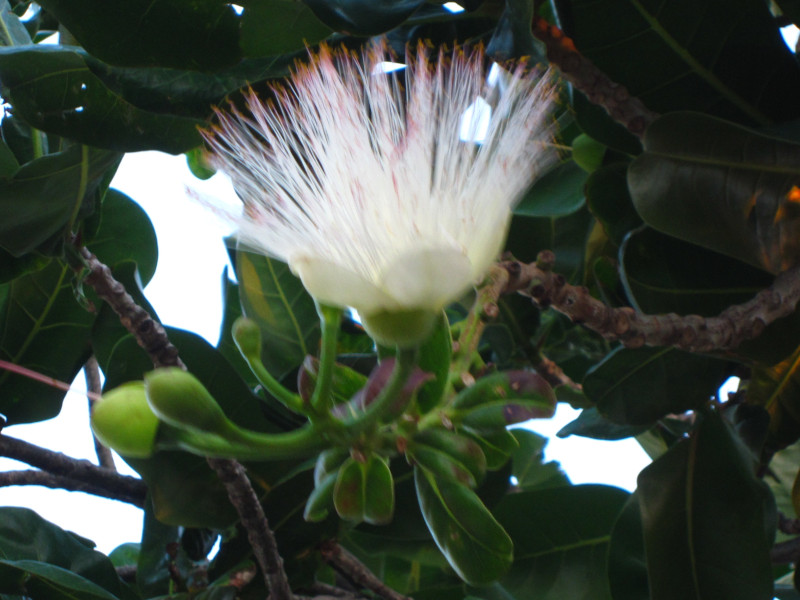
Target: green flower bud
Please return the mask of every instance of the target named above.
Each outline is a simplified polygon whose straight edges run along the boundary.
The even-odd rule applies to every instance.
[[[232,329],[232,336],[241,354],[249,360],[260,360],[262,348],[261,330],[256,322],[245,317],[239,317],[234,323]]]
[[[433,311],[418,309],[412,310],[382,311],[374,313],[361,315],[362,324],[367,332],[378,344],[388,347],[412,348],[424,342],[432,333],[440,316],[440,311]]]
[[[124,384],[104,394],[92,412],[91,425],[94,434],[100,442],[124,456],[139,458],[147,458],[153,454],[156,435],[159,424],[159,420],[148,405],[144,383],[139,381]]]
[[[144,382],[148,402],[153,412],[165,423],[180,428],[189,428],[224,436],[231,431],[231,424],[215,400],[198,379],[191,374],[176,367],[157,369],[145,375]]]

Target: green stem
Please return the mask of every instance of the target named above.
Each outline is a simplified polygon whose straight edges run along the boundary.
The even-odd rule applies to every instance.
[[[336,357],[338,333],[343,313],[341,308],[317,304],[317,310],[320,317],[322,328],[322,340],[319,367],[316,385],[311,400],[311,407],[317,415],[328,415],[333,404],[331,388]]]
[[[267,461],[312,457],[330,445],[326,438],[315,428],[309,425],[290,432],[274,434],[259,433],[235,427],[226,438],[217,434],[205,432],[194,429],[182,429],[161,424],[157,444],[158,449],[180,449],[206,457],[229,458],[240,460]]]
[[[386,385],[375,399],[359,417],[345,423],[344,429],[349,437],[354,438],[377,424],[388,410],[392,408],[407,381],[417,364],[417,348],[403,349],[398,348],[395,365],[390,378]]]

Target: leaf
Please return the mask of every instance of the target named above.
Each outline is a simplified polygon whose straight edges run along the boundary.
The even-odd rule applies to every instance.
[[[99,5],[91,0],[42,0],[41,5],[58,19],[88,52],[108,63],[124,66],[155,66],[203,70],[212,70],[236,63],[239,59],[238,36],[239,20],[230,4],[213,0],[171,0],[167,2],[153,2],[149,0],[126,0]]]
[[[423,371],[432,375],[433,379],[424,383],[417,393],[417,402],[423,414],[438,406],[448,382],[451,360],[453,343],[449,324],[446,316],[443,312],[433,332],[420,348],[418,354],[418,367]]]
[[[728,366],[726,361],[693,354],[672,348],[647,348],[631,349],[620,347],[589,371],[583,383],[584,394],[595,403],[601,415],[617,423],[631,425],[649,425],[670,413],[680,413],[706,405],[726,378]]]
[[[37,129],[76,140],[82,143],[123,152],[154,149],[176,154],[197,146],[202,142],[196,127],[205,123],[198,119],[146,111],[134,106],[107,87],[90,69],[83,55],[72,48],[46,45],[42,46],[11,48],[0,48],[0,88],[5,99],[13,105],[16,114]]]
[[[320,337],[319,320],[313,300],[305,290],[300,280],[293,275],[286,264],[265,256],[248,253],[240,250],[236,257],[237,278],[240,283],[240,294],[244,314],[258,323],[262,332],[263,345],[262,360],[266,368],[279,379],[301,364],[306,354],[315,354]]]
[[[642,521],[639,504],[638,493],[634,492],[628,499],[619,515],[613,529],[608,552],[608,572],[610,589],[614,600],[650,600],[649,585],[642,528]]]
[[[606,569],[606,554],[614,523],[628,496],[627,492],[614,487],[598,485],[581,485],[526,491],[507,495],[494,510],[496,517],[511,535],[515,546],[515,560],[510,572],[498,582],[506,595],[501,597],[529,600],[579,598],[603,599],[609,597]]]
[[[547,443],[547,439],[531,431],[523,429],[514,429],[510,431],[520,446],[512,452],[512,474],[516,479],[516,487],[523,491],[547,487],[556,487],[570,484],[568,477],[562,470],[558,462],[554,461],[544,462],[544,449]]]
[[[259,2],[247,3],[241,19],[241,38],[240,45],[245,56],[265,56],[278,55],[312,46],[332,34],[332,30],[320,21],[305,3],[295,0],[263,0]]]
[[[0,180],[0,210],[4,216],[0,224],[0,245],[16,257],[38,249],[45,251],[49,250],[54,238],[63,233],[74,215],[92,213],[96,196],[105,190],[104,176],[114,171],[121,157],[117,153],[74,145],[65,151],[40,157],[22,166],[11,178]]]
[[[641,144],[639,139],[624,126],[610,117],[603,107],[593,104],[581,93],[573,88],[571,108],[574,110],[576,122],[581,131],[611,149],[627,154],[636,155],[641,152]]]
[[[627,171],[628,165],[624,163],[617,163],[599,168],[588,177],[585,188],[586,199],[589,209],[594,217],[601,223],[604,231],[614,244],[619,246],[627,234],[641,225],[642,221],[633,205],[628,189],[627,180]]]
[[[509,569],[513,561],[513,544],[508,535],[483,504],[475,493],[465,486],[446,479],[436,479],[422,469],[414,468],[414,478],[420,507],[426,523],[437,545],[453,568],[463,580],[472,585],[485,585],[499,578]]]
[[[627,425],[616,423],[602,416],[596,406],[583,409],[577,418],[560,429],[557,433],[558,437],[563,438],[573,435],[602,440],[618,440],[636,436],[650,429],[650,424],[640,425]]]
[[[644,221],[656,230],[751,264],[775,274],[793,265],[800,259],[800,219],[786,198],[793,186],[800,182],[800,145],[763,135],[727,122],[696,113],[676,113],[662,116],[648,128],[644,139],[645,152],[634,161],[628,171],[628,181],[634,205]]]
[[[423,4],[425,0],[303,0],[323,23],[334,30],[362,36],[373,35],[385,32],[401,24]]]
[[[48,522],[31,510],[24,508],[1,507],[0,512],[0,568],[0,591],[5,593],[30,595],[42,600],[78,599],[128,600],[133,596],[119,579],[112,564],[106,556],[92,549],[93,543]]]
[[[568,160],[555,167],[542,176],[524,196],[514,210],[515,214],[531,217],[557,217],[570,214],[580,209],[584,203],[584,187],[588,174],[574,161]]]
[[[616,0],[600,3],[587,0],[558,3],[559,19],[567,34],[573,38],[579,51],[612,80],[627,87],[631,95],[639,98],[652,110],[662,113],[678,110],[698,110],[747,124],[787,121],[800,116],[800,109],[792,99],[800,95],[800,72],[793,56],[783,41],[767,4],[745,0],[680,0],[664,4],[650,0]]]
[[[9,2],[3,2],[0,8],[0,23],[2,23],[2,27],[0,27],[0,46],[10,46],[27,45],[32,43],[30,35],[18,16],[12,12]]]
[[[746,392],[747,403],[763,407],[770,414],[769,432],[769,444],[778,448],[784,447],[794,443],[800,436],[800,346],[794,353],[783,361],[770,367],[753,368]]]
[[[637,480],[652,600],[684,600],[688,598],[725,598],[729,600],[771,599],[773,582],[769,553],[773,542],[776,518],[774,501],[766,485],[755,476],[755,460],[717,413],[708,413],[688,440],[679,443],[641,472]]]
[[[71,269],[57,261],[52,261],[46,268],[18,278],[0,287],[0,357],[15,364],[29,368],[62,381],[73,381],[91,352],[88,343],[93,316],[76,302],[70,282],[72,275]],[[0,411],[8,420],[8,424],[35,422],[51,418],[58,414],[66,392],[3,370],[0,374]]]

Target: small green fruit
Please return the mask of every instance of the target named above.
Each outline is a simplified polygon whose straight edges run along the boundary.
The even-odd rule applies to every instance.
[[[139,458],[147,458],[153,454],[155,441],[159,420],[149,407],[143,381],[126,383],[104,394],[101,400],[94,408],[91,419],[92,430],[100,442],[124,456]]]
[[[157,369],[145,375],[144,382],[148,402],[153,412],[165,423],[180,428],[188,428],[223,435],[230,432],[231,424],[215,400],[198,379],[191,374],[176,367]]]

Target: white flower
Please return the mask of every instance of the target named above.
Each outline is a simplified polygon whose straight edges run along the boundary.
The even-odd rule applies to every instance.
[[[513,205],[551,159],[553,84],[549,76],[520,66],[487,84],[483,51],[441,53],[432,62],[421,44],[416,53],[409,53],[404,78],[383,73],[380,65],[388,59],[384,50],[376,47],[359,56],[323,46],[307,65],[298,65],[286,86],[273,86],[274,98],[266,101],[251,91],[245,94],[248,116],[236,110],[217,111],[218,125],[203,133],[212,151],[212,164],[229,175],[246,208],[238,223],[241,242],[287,263],[317,302],[357,309],[370,333],[383,343],[414,344],[422,338],[441,310],[482,279],[503,247]]]

